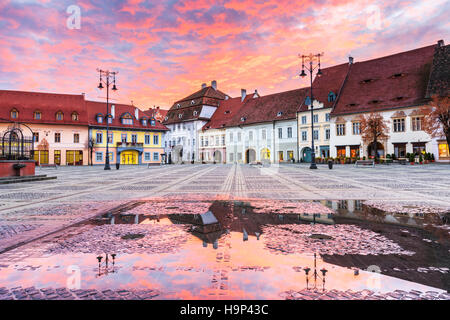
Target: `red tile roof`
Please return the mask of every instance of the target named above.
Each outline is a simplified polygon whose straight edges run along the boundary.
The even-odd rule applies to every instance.
[[[210,86],[208,86],[182,99],[175,102],[169,110],[166,116],[167,120],[163,121],[164,124],[169,124],[182,122],[196,120],[200,119],[201,110],[203,105],[218,106],[220,101],[224,101],[226,94],[217,89],[215,89]],[[183,117],[179,118],[180,113]]]
[[[151,118],[142,111],[135,106],[115,103],[111,103],[109,106],[109,111],[111,114],[111,105],[115,106],[114,118],[109,125],[110,127],[123,128],[139,129],[154,130],[160,130],[165,131],[170,130],[158,121],[155,121],[155,126],[151,126],[150,121]],[[100,114],[105,118],[106,110],[106,102],[102,102],[86,101],[86,104],[88,112],[89,125],[99,127],[106,127],[106,122],[104,118],[102,123],[97,123],[97,115]],[[128,125],[122,124],[121,119],[126,113],[130,114],[133,120],[133,125]],[[141,121],[142,118],[147,118],[147,125],[143,125]],[[135,112],[136,108],[138,111],[138,115],[139,121],[135,117]]]
[[[56,94],[51,93],[31,92],[20,91],[0,90],[0,122],[16,121],[29,123],[56,124],[87,125],[88,121],[87,115],[85,111],[85,104],[84,95]],[[18,119],[11,119],[10,114],[12,109],[16,109],[19,113]],[[63,120],[56,120],[56,113],[60,111],[63,112]],[[34,119],[34,114],[38,110],[41,114],[41,119]],[[72,120],[72,112],[78,113],[78,120]]]
[[[221,101],[220,105],[214,113],[209,122],[208,122],[203,126],[202,130],[213,129],[218,129],[223,128],[230,124],[232,120],[239,112],[243,104],[241,101],[241,97],[237,97],[235,98],[230,98],[226,100]]]
[[[167,114],[168,110],[166,109],[162,109],[159,107],[153,107],[155,108],[150,108],[147,110],[142,111],[147,115],[147,116],[152,117],[161,122],[163,122],[165,117]]]
[[[340,92],[351,66],[350,64],[346,63],[322,69],[322,76],[314,78],[313,85],[313,98],[319,102],[324,104],[323,108],[329,108],[333,107],[338,98],[339,92]],[[328,101],[328,97],[331,92],[336,95],[336,100],[332,101]],[[309,106],[303,103],[299,111],[308,111]],[[308,91],[306,96],[310,96],[310,92]]]
[[[227,121],[227,127],[252,124],[276,121],[285,120],[296,119],[296,114],[303,102],[309,92],[309,88],[301,88],[297,89],[254,98],[253,99],[253,94],[249,94],[244,100],[241,106],[231,119]],[[220,118],[214,120],[220,124]],[[245,118],[245,122],[241,120]]]
[[[434,45],[362,62],[357,62],[352,65],[347,79],[345,85],[333,110],[331,115],[335,115],[364,112],[370,112],[409,106],[418,105],[426,101],[425,97],[435,46]]]

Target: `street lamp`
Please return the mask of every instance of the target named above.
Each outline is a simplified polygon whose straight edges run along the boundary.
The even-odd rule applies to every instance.
[[[98,89],[103,89],[103,82],[106,86],[107,93],[106,98],[106,122],[107,128],[106,133],[106,150],[105,165],[104,170],[111,170],[109,160],[109,120],[110,116],[109,111],[109,87],[111,83],[111,79],[113,85],[112,90],[114,91],[118,90],[115,83],[116,80],[115,77],[118,72],[112,72],[108,70],[102,70],[97,68],[100,77],[99,82]],[[102,79],[104,76],[105,80]]]
[[[312,139],[311,146],[311,158],[312,156],[311,162],[310,169],[317,169],[315,161],[314,135],[313,104],[314,99],[313,96],[313,86],[312,84],[313,72],[317,67],[318,69],[316,76],[319,77],[323,74],[320,67],[320,57],[323,56],[323,52],[315,55],[311,54],[307,55],[299,55],[302,60],[302,71],[300,75],[303,78],[307,76],[305,69],[310,72],[310,93],[311,99],[310,97],[311,121],[311,141]],[[316,66],[313,66],[314,60],[318,62]],[[305,66],[305,60],[307,64],[309,61],[309,67]]]
[[[308,267],[304,268],[304,270],[306,277],[306,289],[309,290],[308,286],[310,277],[314,277],[314,285],[313,289],[315,289],[318,287],[316,286],[317,278],[323,279],[322,280],[323,283],[322,288],[324,292],[325,290],[325,280],[326,274],[328,271],[328,270],[324,268],[320,269],[320,271],[322,274],[322,276],[319,275],[317,271],[316,264],[316,253],[314,253],[314,271],[310,276],[309,273],[312,270]]]

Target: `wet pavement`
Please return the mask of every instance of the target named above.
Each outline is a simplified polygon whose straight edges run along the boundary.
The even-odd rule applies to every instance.
[[[372,222],[366,216],[371,214],[363,210],[363,202],[307,201],[246,199],[218,200],[204,198],[202,201],[149,199],[119,207],[96,217],[0,255],[0,299],[448,299],[448,260],[437,261],[415,256],[424,249],[415,242],[413,247],[408,241],[412,236],[392,238],[390,234],[413,234],[418,231],[426,233],[431,242],[421,241],[424,246],[434,245],[436,251],[449,251],[449,236],[436,237],[432,230],[427,232],[424,217],[415,217],[414,228],[398,221]],[[386,260],[411,259],[418,265],[402,270],[390,270],[400,273],[393,277],[386,269]],[[404,276],[418,272],[439,274],[440,280],[424,278],[419,283]],[[363,268],[347,257],[368,256],[371,264]],[[383,226],[396,229],[388,233],[382,231]],[[348,214],[358,218],[349,221]],[[355,208],[351,213],[348,207]]]
[[[97,168],[61,168],[51,174],[58,174],[58,180],[19,184],[3,189],[0,199],[0,299],[351,299],[449,299],[450,279],[450,239],[448,189],[450,179],[443,166],[354,168],[339,166],[332,170],[318,170],[313,174],[305,166],[285,165],[258,168],[238,165],[194,165],[148,168],[128,167],[106,173]]]

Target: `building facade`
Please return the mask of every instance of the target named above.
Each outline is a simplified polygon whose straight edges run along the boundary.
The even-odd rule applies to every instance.
[[[165,161],[164,142],[164,133],[169,130],[153,117],[149,117],[146,113],[133,106],[120,104],[111,104],[110,109],[109,118],[106,114],[106,107],[105,103],[87,101],[87,108],[89,116],[89,125],[90,157],[92,160],[92,164],[104,164],[106,155],[106,144],[108,143],[109,160],[111,164],[119,163],[124,165],[129,164],[158,164]],[[107,139],[106,122],[108,118],[109,124],[109,135]]]
[[[368,157],[377,152],[378,156],[394,155],[398,158],[406,158],[407,153],[413,153],[417,155],[425,153],[432,153],[438,161],[448,160],[448,154],[445,141],[441,139],[432,137],[423,130],[423,115],[420,108],[429,104],[431,94],[428,89],[430,81],[433,77],[431,68],[435,55],[444,46],[440,41],[438,44],[380,58],[356,63],[352,65],[345,83],[331,114],[331,121],[330,125],[331,137],[330,156],[335,157]],[[389,129],[387,139],[380,140],[375,150],[370,142],[362,141],[360,128],[362,116],[366,116],[372,113],[380,113]]]

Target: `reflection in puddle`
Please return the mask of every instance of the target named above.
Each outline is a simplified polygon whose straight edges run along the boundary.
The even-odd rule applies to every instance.
[[[223,201],[201,202],[199,210],[192,201],[186,208],[180,200],[156,204],[148,202],[121,213],[102,216],[81,227],[78,233],[62,236],[56,240],[45,244],[44,256],[36,258],[28,258],[16,264],[0,267],[2,286],[9,287],[21,286],[50,287],[65,287],[69,276],[68,269],[76,265],[80,270],[82,288],[95,288],[101,290],[136,288],[158,290],[162,299],[281,299],[280,292],[315,287],[319,289],[388,292],[399,290],[440,291],[425,285],[371,271],[383,271],[383,265],[387,260],[404,255],[410,248],[404,248],[387,234],[380,235],[378,231],[382,227],[358,226],[339,220],[346,217],[367,222],[391,222],[398,225],[395,230],[403,229],[411,219],[415,221],[415,226],[420,225],[417,217],[398,218],[390,220],[378,215],[371,216],[360,202],[269,202]],[[330,255],[345,258],[354,255],[365,255],[371,258],[371,269],[338,260],[330,264]],[[162,214],[154,208],[164,208],[163,212],[171,212]],[[429,284],[426,279],[421,279],[423,284]],[[331,213],[329,208],[335,209],[337,213]]]

